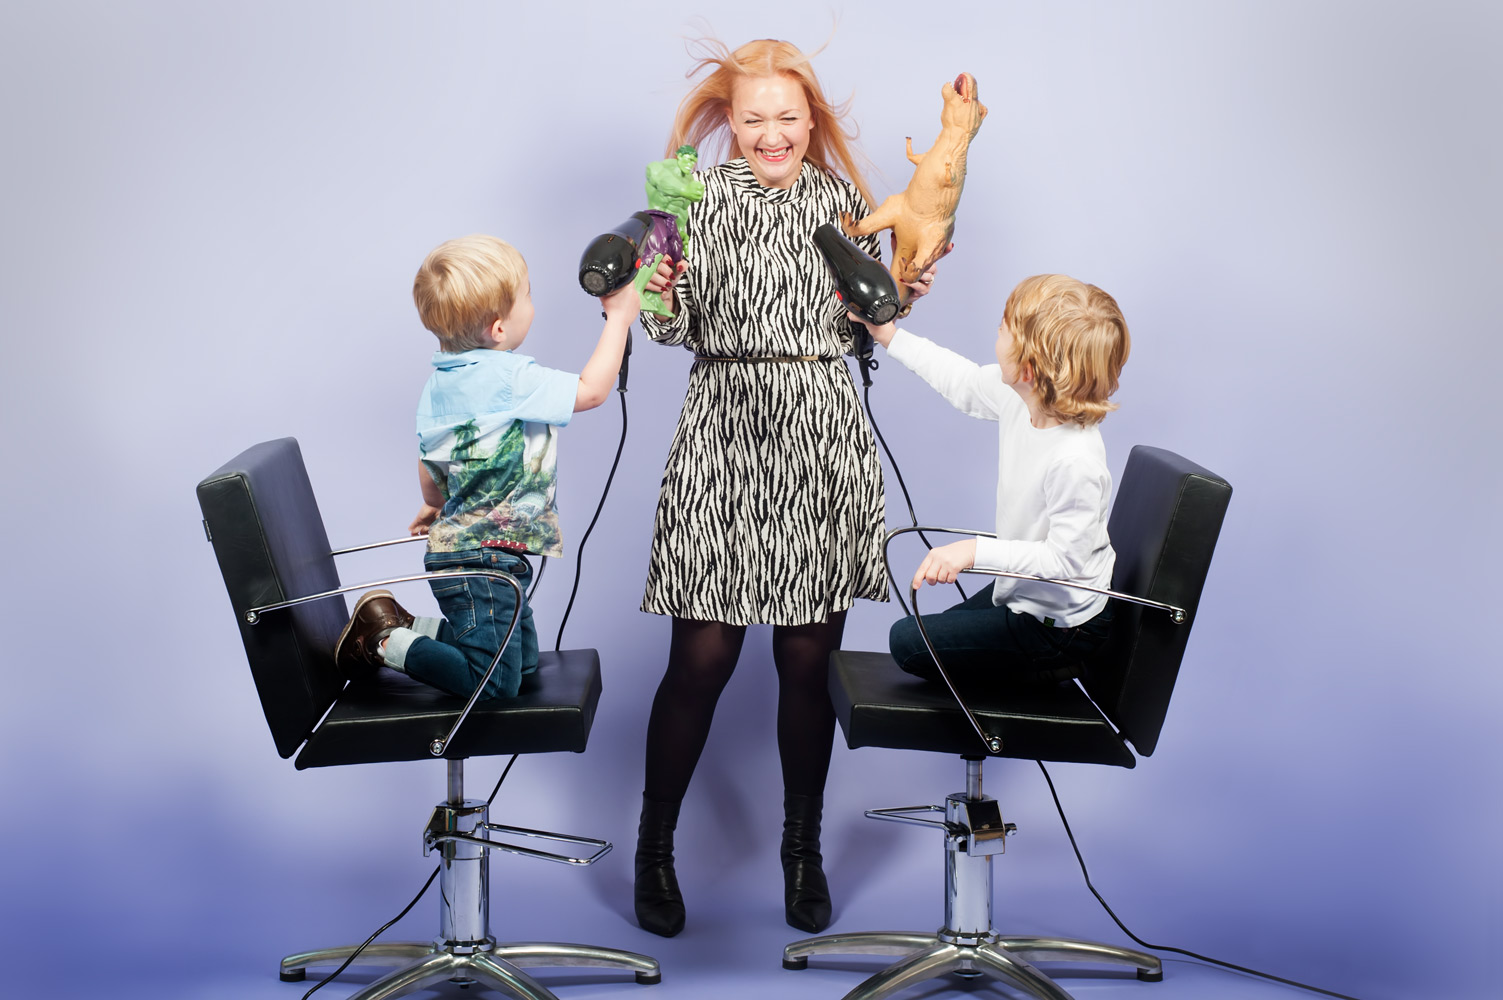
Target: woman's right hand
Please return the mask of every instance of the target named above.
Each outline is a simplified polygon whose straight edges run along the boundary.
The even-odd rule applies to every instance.
[[[659,294],[667,311],[666,318],[671,318],[676,310],[672,290],[678,276],[688,270],[687,261],[678,261],[675,266],[664,259],[659,262],[655,273],[646,284],[645,290]]]

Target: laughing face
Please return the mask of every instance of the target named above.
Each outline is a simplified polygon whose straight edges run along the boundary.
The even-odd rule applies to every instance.
[[[746,158],[756,179],[767,187],[788,188],[798,179],[813,127],[813,123],[804,88],[795,77],[780,76],[739,78],[732,89],[729,119],[738,150]]]

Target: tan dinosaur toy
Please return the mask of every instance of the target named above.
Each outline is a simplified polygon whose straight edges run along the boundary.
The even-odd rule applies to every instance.
[[[916,169],[904,193],[889,196],[874,213],[855,223],[847,212],[841,215],[842,229],[853,238],[892,228],[894,243],[890,272],[897,282],[902,306],[898,316],[908,315],[912,293],[906,282],[914,282],[950,248],[955,222],[955,214],[964,185],[968,146],[988,112],[978,99],[976,79],[968,73],[964,73],[942,86],[941,132],[927,153],[914,154],[911,136],[907,141],[907,156]]]

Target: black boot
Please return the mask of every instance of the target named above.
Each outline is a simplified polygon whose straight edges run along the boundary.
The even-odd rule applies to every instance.
[[[638,923],[644,929],[664,937],[672,937],[681,931],[685,922],[685,908],[676,877],[673,858],[673,837],[681,804],[658,802],[644,796],[635,859],[634,907]]]
[[[819,843],[823,796],[785,793],[785,821],[781,849],[781,858],[784,872],[786,921],[791,926],[813,934],[823,930],[830,924],[832,910],[827,883],[823,870]]]

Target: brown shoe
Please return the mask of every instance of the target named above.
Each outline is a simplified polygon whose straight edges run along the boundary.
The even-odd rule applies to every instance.
[[[373,590],[362,595],[355,604],[350,622],[345,627],[336,643],[334,654],[336,667],[346,679],[353,679],[367,675],[378,667],[384,665],[380,644],[394,628],[412,626],[415,617],[397,604],[389,590]]]

